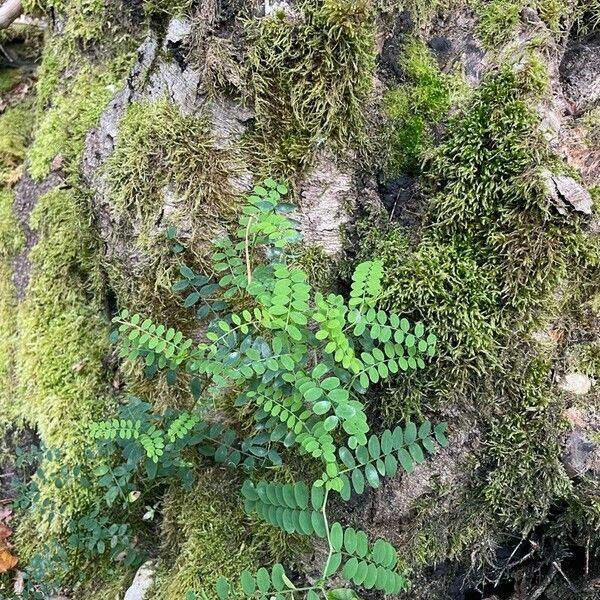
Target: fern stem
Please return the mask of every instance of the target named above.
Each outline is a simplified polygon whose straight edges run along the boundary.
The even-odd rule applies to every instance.
[[[250,214],[246,228],[245,241],[245,251],[246,265],[247,271],[248,285],[250,285],[252,277],[250,258],[249,247],[249,236],[250,228],[253,218]]]
[[[333,555],[333,547],[331,542],[331,538],[327,515],[326,511],[329,491],[330,490],[326,489],[323,501],[322,513],[324,521],[326,533],[326,537],[329,548],[327,560],[324,566],[321,581],[323,585],[325,582],[330,563]],[[325,587],[321,586],[323,592]]]

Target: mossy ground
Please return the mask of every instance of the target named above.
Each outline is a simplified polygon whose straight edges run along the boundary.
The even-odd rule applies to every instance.
[[[205,590],[211,600],[216,600],[216,595],[213,591],[220,574],[235,582],[243,569],[255,569],[270,558],[265,553],[266,548],[257,532],[260,528],[253,527],[248,516],[244,513],[237,491],[237,487],[227,473],[205,468],[195,489],[188,495],[173,489],[166,497],[163,509],[162,543],[169,553],[177,557],[174,564],[163,563],[159,568],[157,582],[150,598],[154,600],[168,600],[185,597],[186,592],[193,591],[199,594]]]

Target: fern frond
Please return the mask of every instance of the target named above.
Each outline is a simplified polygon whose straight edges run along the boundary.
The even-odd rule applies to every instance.
[[[351,528],[343,529],[339,523],[334,523],[331,528],[330,535],[330,541],[333,553],[325,572],[326,576],[330,576],[338,572],[344,580],[368,589],[376,589],[389,594],[397,594],[408,587],[407,579],[395,571],[397,560],[397,553],[392,545],[381,539],[376,540],[374,544],[369,544],[368,538],[365,532]]]
[[[273,484],[262,480],[255,484],[247,479],[242,486],[242,494],[245,499],[245,510],[249,513],[255,512],[262,520],[283,530],[290,534],[297,533],[305,535],[315,535],[325,538],[327,533],[325,521],[322,513],[316,510],[309,510],[309,492],[305,483],[287,484]]]
[[[114,419],[110,420],[90,423],[90,433],[94,439],[105,440],[115,440],[119,438],[123,440],[138,439],[141,427],[141,421],[128,419]]]
[[[270,571],[263,567],[258,570],[255,575],[246,570],[241,573],[240,580],[241,589],[245,598],[264,598],[273,596],[278,599],[288,596],[292,599],[294,592],[298,589],[288,577],[283,566],[279,563],[275,563]],[[219,600],[228,600],[231,596],[231,585],[225,578],[221,577],[217,583],[216,590]]]
[[[435,450],[436,443],[441,447],[446,447],[448,443],[445,435],[446,423],[441,423],[432,428],[430,421],[425,421],[419,428],[413,423],[408,423],[404,429],[399,426],[392,431],[387,429],[381,436],[371,435],[367,446],[360,446],[353,450],[346,447],[339,448],[338,453],[340,460],[346,468],[340,470],[336,478],[340,479],[342,483],[340,494],[344,500],[349,500],[352,492],[363,494],[366,484],[375,489],[380,487],[380,477],[394,477],[400,466],[406,473],[411,473],[416,465],[425,462],[424,450],[432,454]],[[331,478],[325,472],[321,478],[326,482]]]
[[[186,437],[199,422],[200,420],[199,416],[191,414],[183,411],[170,425],[167,431],[166,435],[170,442],[173,443],[178,439],[182,439]]]
[[[383,277],[383,262],[379,260],[367,261],[358,265],[353,273],[352,280],[350,299],[348,304],[350,308],[357,308],[361,311],[366,308],[374,307],[379,299],[381,294],[381,281]]]
[[[193,354],[191,350],[194,341],[184,337],[182,333],[172,328],[167,328],[163,325],[155,325],[150,318],[143,320],[139,314],[130,315],[128,309],[124,309],[112,321],[119,324],[118,330],[113,333],[113,339],[118,340],[121,346],[120,357],[132,361],[140,357],[144,358],[145,364],[149,367],[155,364],[161,369],[167,367],[175,371],[183,363],[190,359]]]

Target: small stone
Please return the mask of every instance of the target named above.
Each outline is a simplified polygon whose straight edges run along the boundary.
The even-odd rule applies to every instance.
[[[147,592],[153,584],[154,578],[154,565],[152,561],[148,561],[139,568],[130,587],[125,594],[124,600],[145,600]]]
[[[65,158],[63,154],[58,154],[52,161],[50,167],[51,171],[56,172],[61,170],[64,166],[65,162]]]
[[[435,52],[442,53],[446,53],[450,51],[452,47],[451,41],[448,39],[441,36],[433,36],[428,43],[429,47]]]
[[[591,470],[595,470],[598,464],[598,456],[599,446],[595,443],[587,438],[584,431],[574,431],[569,434],[565,443],[565,447],[562,458],[562,461],[569,476],[574,477],[580,476]]]
[[[591,380],[587,375],[580,373],[569,373],[563,377],[557,386],[562,390],[577,395],[584,395],[589,392],[592,384]]]

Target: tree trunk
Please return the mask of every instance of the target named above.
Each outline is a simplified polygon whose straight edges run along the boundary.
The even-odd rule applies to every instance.
[[[595,598],[600,574],[597,551],[600,421],[596,379],[600,376],[599,224],[596,209],[600,179],[600,13],[592,2],[569,0],[560,3],[491,1],[434,3],[363,0],[123,2],[96,8],[67,0],[36,16],[48,25],[38,68],[30,68],[40,29],[9,30],[0,39],[0,96],[0,352],[0,425],[6,432],[0,451],[0,475],[11,473],[11,490],[0,492],[0,529],[3,497],[14,498],[14,448],[35,434],[46,448],[62,448],[67,485],[41,484],[41,497],[65,510],[56,529],[35,514],[16,516],[21,534],[14,550],[27,573],[32,553],[45,551],[42,538],[82,515],[81,489],[73,471],[80,466],[89,478],[98,464],[86,454],[88,424],[114,414],[114,407],[132,394],[148,401],[156,412],[192,407],[187,380],[169,386],[162,376],[150,380],[118,358],[108,338],[116,311],[124,307],[199,339],[204,333],[172,290],[184,261],[198,272],[208,268],[214,240],[235,229],[240,208],[254,185],[269,177],[287,183],[303,239],[296,258],[318,291],[348,295],[351,270],[362,260],[383,260],[385,272],[380,308],[423,324],[437,336],[437,354],[424,369],[397,373],[370,389],[367,404],[373,432],[423,420],[448,423],[450,446],[407,473],[398,474],[335,508],[335,519],[393,543],[412,582],[409,598]],[[242,513],[236,476],[203,463],[192,493],[170,483],[152,494],[137,519],[135,537],[150,559],[155,584],[143,597],[171,600],[206,589],[211,599],[218,574],[234,577],[246,568],[279,562],[310,583],[326,547],[318,539],[312,547],[280,536]],[[122,595],[135,571],[120,562],[107,581],[86,566],[78,585],[72,570],[52,593]],[[0,6],[0,29],[19,15],[20,2]],[[227,402],[220,402],[220,418],[248,428]],[[312,477],[308,466],[294,462],[285,475]],[[0,596],[14,587],[14,577],[0,570]],[[56,465],[46,457],[41,460],[57,478]],[[384,597],[358,587],[361,598]],[[147,568],[136,585],[146,586]]]

